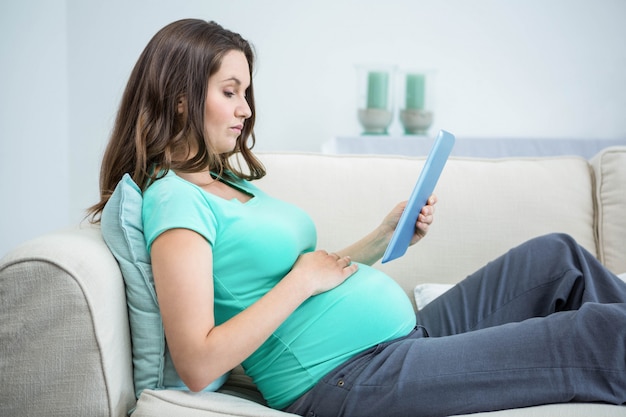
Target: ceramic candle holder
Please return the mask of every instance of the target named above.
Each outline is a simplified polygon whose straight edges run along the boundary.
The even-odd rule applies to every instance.
[[[433,71],[428,71],[411,70],[409,71],[402,71],[398,73],[399,82],[397,95],[398,99],[399,117],[401,123],[404,128],[404,133],[410,135],[426,135],[433,122],[434,117],[432,109],[432,103]]]
[[[358,85],[358,119],[363,129],[363,134],[387,134],[387,130],[393,119],[393,82],[394,72],[392,67],[361,66],[357,67]]]
[[[392,112],[384,109],[368,108],[358,110],[358,119],[364,130],[364,134],[387,134],[387,130],[392,121],[393,117]]]
[[[405,130],[405,134],[416,135],[426,135],[433,122],[433,114],[431,111],[412,109],[405,109],[400,111],[400,120]]]

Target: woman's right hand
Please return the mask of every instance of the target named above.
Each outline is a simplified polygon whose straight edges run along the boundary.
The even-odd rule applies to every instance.
[[[358,264],[352,263],[349,256],[341,257],[334,253],[329,253],[323,250],[316,251],[307,253],[300,255],[293,267],[292,272],[299,274],[309,287],[311,296],[314,296],[332,289],[341,284],[358,270]]]

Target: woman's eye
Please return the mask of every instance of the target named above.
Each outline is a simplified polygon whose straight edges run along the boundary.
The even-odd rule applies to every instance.
[[[228,90],[229,91],[224,91],[224,95],[229,98],[234,96],[236,94],[232,91]]]

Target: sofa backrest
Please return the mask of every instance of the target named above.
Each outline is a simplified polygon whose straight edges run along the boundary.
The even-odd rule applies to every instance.
[[[377,265],[400,283],[408,294],[412,294],[415,284],[424,282],[455,283],[510,248],[532,237],[553,232],[563,232],[571,235],[597,256],[594,199],[594,179],[591,167],[587,161],[578,157],[552,157],[547,158],[472,159],[452,158],[445,167],[435,192],[439,199],[436,209],[436,219],[426,239],[410,249],[404,257],[383,265]],[[340,249],[374,229],[396,203],[408,198],[426,158],[408,158],[385,156],[343,156],[293,153],[265,153],[260,155],[269,173],[257,184],[274,196],[288,200],[304,208],[312,216],[318,227],[318,247],[331,251]]]

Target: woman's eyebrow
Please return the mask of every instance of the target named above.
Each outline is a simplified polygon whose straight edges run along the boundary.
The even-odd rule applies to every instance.
[[[220,84],[225,85],[223,84],[235,83],[238,88],[245,88],[245,89],[249,88],[250,84],[247,84],[247,86],[241,87],[244,85],[242,81],[237,77],[235,76],[233,76],[222,80]]]
[[[238,85],[241,85],[242,83],[240,79],[234,76],[230,77],[223,80],[222,81],[223,83],[230,82],[234,82]]]

